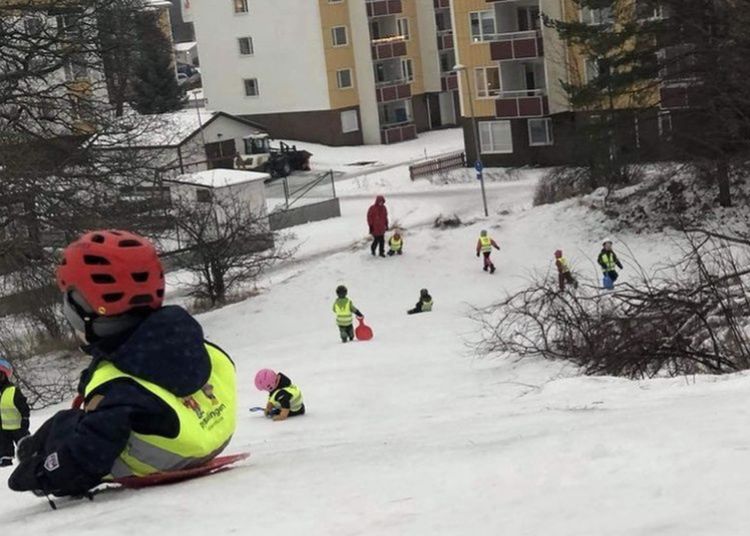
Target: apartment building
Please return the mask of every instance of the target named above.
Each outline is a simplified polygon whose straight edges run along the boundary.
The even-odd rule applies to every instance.
[[[461,124],[464,130],[466,150],[470,160],[476,159],[472,114],[476,119],[482,161],[489,166],[552,165],[577,163],[586,125],[597,120],[597,110],[572,109],[562,83],[583,83],[598,73],[599,62],[562,42],[555,30],[542,24],[543,16],[558,20],[579,20],[593,25],[612,23],[613,15],[610,9],[579,9],[569,0],[450,0],[457,61],[466,68],[460,72],[459,83],[461,94]],[[686,106],[685,84],[663,81],[659,96],[656,91],[651,101],[619,98],[615,105],[623,126],[618,133],[618,151],[637,151],[647,159],[669,156],[673,120],[678,121],[671,110]],[[664,16],[661,12],[643,12],[637,1],[633,0],[633,16],[642,19]]]
[[[392,143],[415,138],[419,132],[456,123],[457,85],[448,72],[453,44],[449,0],[191,0],[183,6],[183,19],[193,22],[200,49],[204,92],[210,108],[241,116],[263,125],[275,136],[338,145]]]

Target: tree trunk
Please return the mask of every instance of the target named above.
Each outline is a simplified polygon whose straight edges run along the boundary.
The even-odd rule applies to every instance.
[[[719,190],[719,202],[722,207],[731,207],[731,201],[730,182],[729,173],[729,164],[723,159],[717,161],[716,166],[716,180]]]

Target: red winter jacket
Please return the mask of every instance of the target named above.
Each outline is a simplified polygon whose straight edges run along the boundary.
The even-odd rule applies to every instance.
[[[368,210],[367,219],[370,234],[374,236],[383,236],[388,228],[388,220],[387,209],[385,206],[385,199],[382,195],[378,195],[375,202]]]

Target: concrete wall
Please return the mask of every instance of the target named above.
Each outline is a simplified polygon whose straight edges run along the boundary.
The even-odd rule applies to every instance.
[[[340,205],[338,197],[326,201],[294,208],[287,210],[274,212],[269,215],[270,226],[272,230],[279,230],[294,226],[341,216]]]

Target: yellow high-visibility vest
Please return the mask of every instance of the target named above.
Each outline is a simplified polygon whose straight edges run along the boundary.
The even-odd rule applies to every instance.
[[[492,239],[488,236],[480,236],[481,251],[484,252],[490,252],[492,249]]]
[[[351,300],[347,298],[344,304],[340,304],[338,299],[334,304],[333,309],[336,314],[336,321],[338,326],[343,327],[347,327],[353,325],[353,319],[352,304]]]
[[[428,312],[432,310],[433,303],[432,300],[428,300],[430,301],[422,301],[422,311],[424,312]]]
[[[603,272],[615,271],[616,265],[614,258],[614,252],[604,252],[601,256],[605,266],[603,269]]]
[[[561,272],[564,273],[570,272],[570,268],[568,263],[566,259],[563,257],[559,257],[558,260],[562,269]]]
[[[397,252],[401,250],[402,248],[403,243],[403,239],[401,238],[398,239],[394,236],[390,238],[389,243],[390,249]]]
[[[16,387],[12,385],[5,389],[0,397],[0,429],[7,431],[13,431],[21,429],[22,421],[22,417],[21,413],[15,405],[14,400],[16,391]]]
[[[303,399],[301,391],[296,385],[291,385],[287,387],[273,391],[269,397],[269,400],[276,409],[281,409],[280,403],[275,400],[275,397],[280,391],[285,390],[291,394],[292,398],[290,402],[290,411],[295,412],[300,410],[303,404]]]
[[[129,378],[165,402],[175,413],[179,422],[179,432],[175,438],[131,432],[127,445],[111,469],[111,476],[115,478],[133,475],[139,476],[197,466],[209,461],[223,451],[231,439],[236,427],[236,375],[234,366],[229,357],[217,347],[207,343],[205,347],[211,361],[211,373],[207,382],[203,387],[189,396],[180,398],[158,385],[123,372],[110,362],[102,361],[86,386],[84,393],[86,397],[99,387],[116,379]]]

